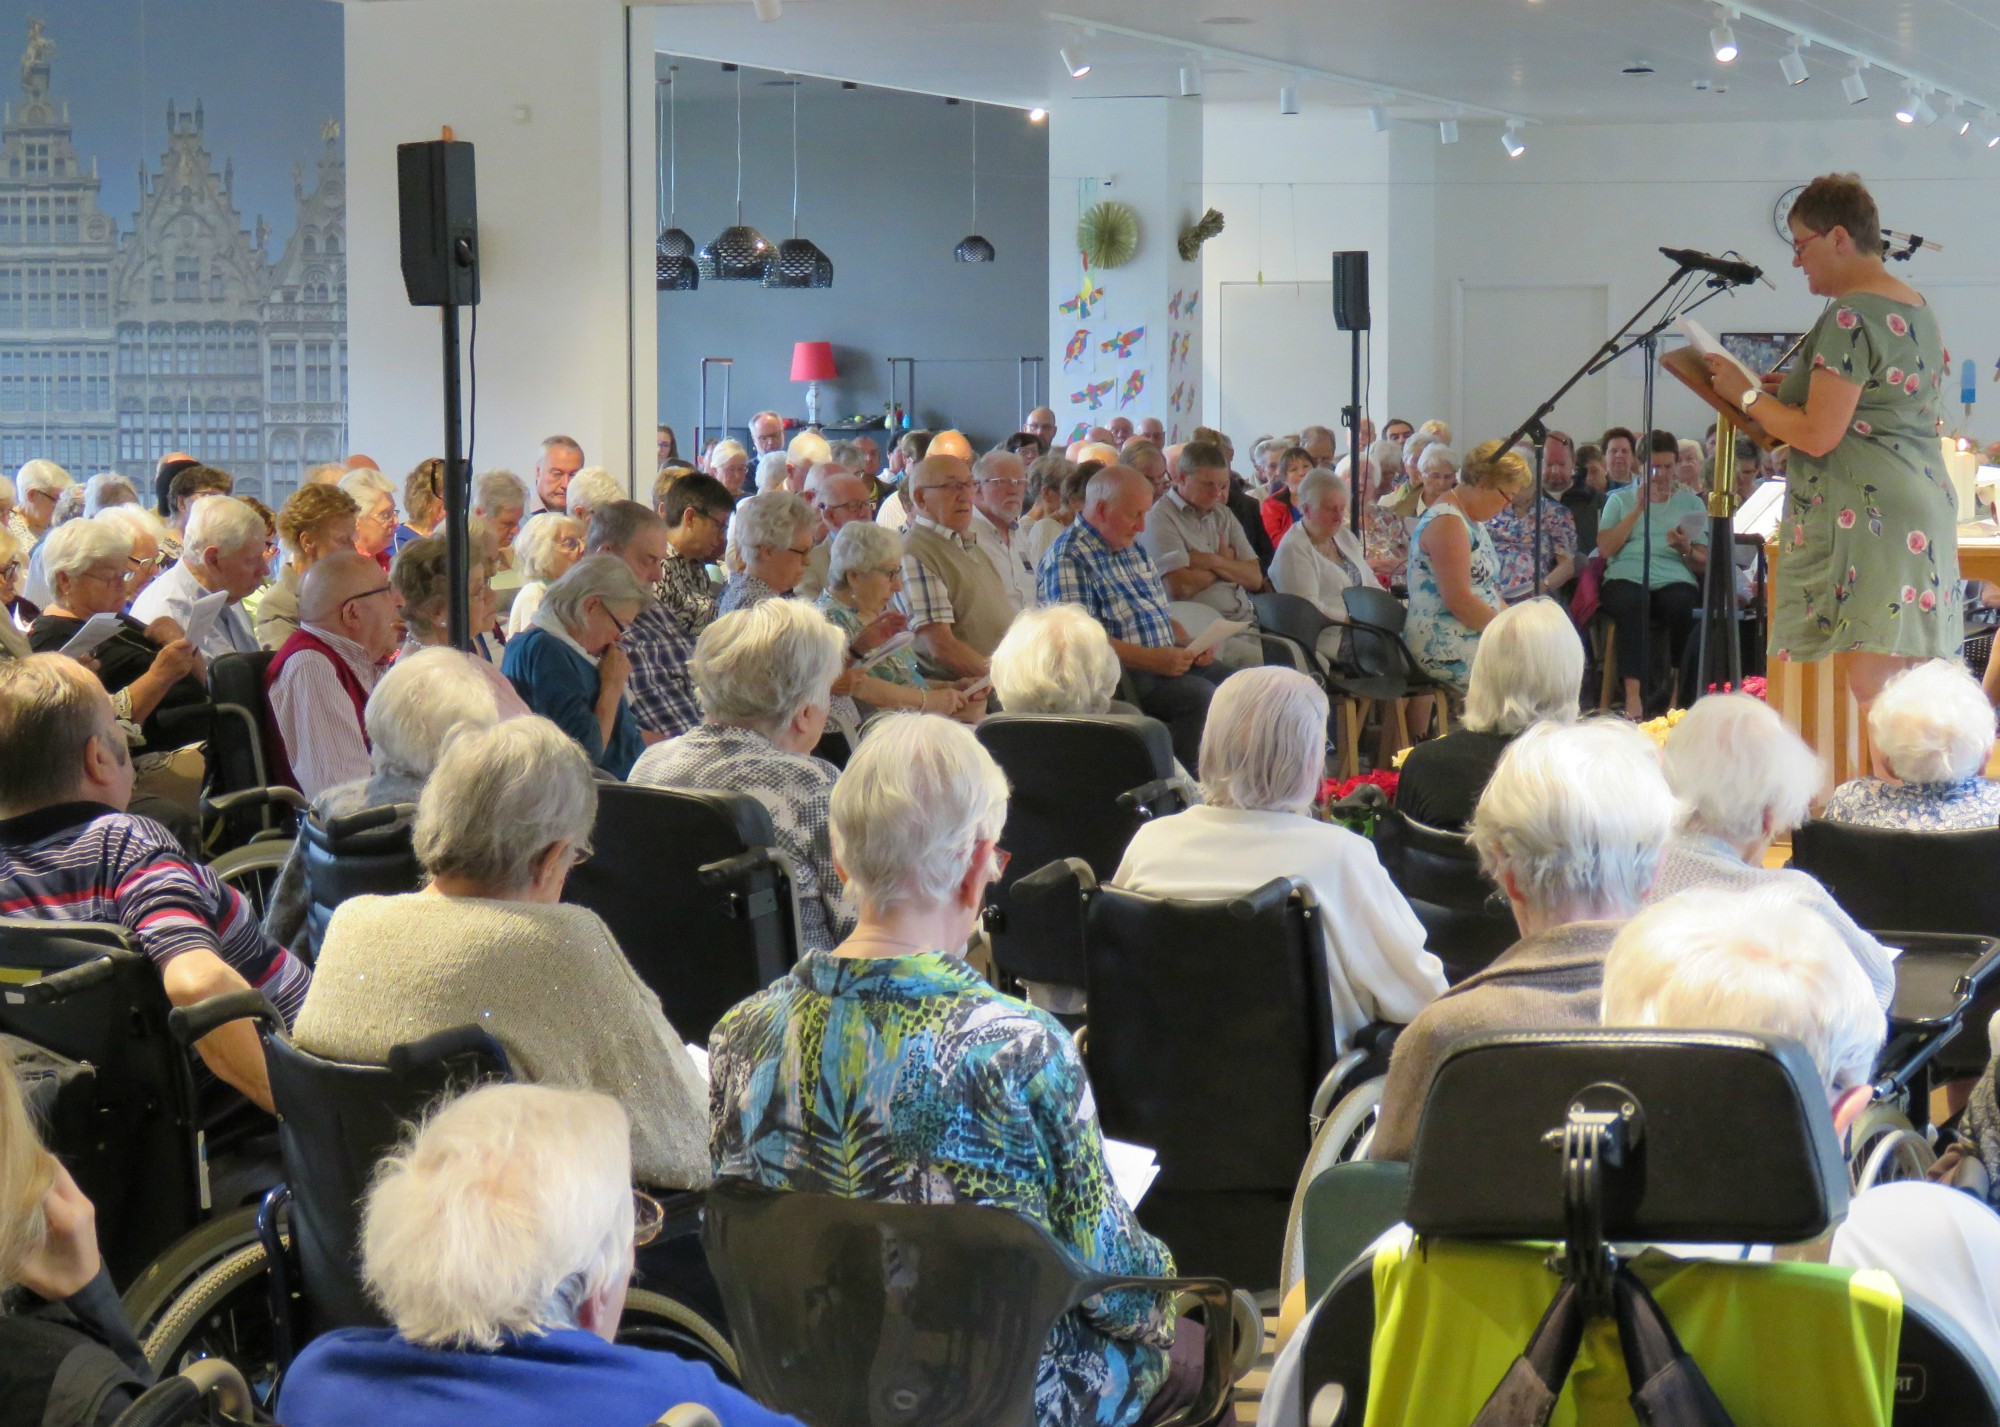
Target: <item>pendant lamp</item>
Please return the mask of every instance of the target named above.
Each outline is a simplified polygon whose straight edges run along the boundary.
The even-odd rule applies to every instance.
[[[722,231],[696,253],[695,260],[701,278],[719,281],[756,281],[763,277],[766,263],[772,253],[772,245],[755,228],[742,223],[742,75],[739,67],[736,71],[737,140],[736,161],[736,222]]]
[[[992,243],[977,233],[978,191],[977,168],[977,122],[978,104],[970,105],[972,117],[971,151],[972,187],[972,233],[960,241],[954,249],[954,260],[965,263],[989,263],[995,260],[996,252]]]
[[[675,85],[678,66],[670,66],[667,81],[667,127],[665,145],[660,144],[656,134],[656,168],[662,151],[666,154],[664,180],[657,185],[663,211],[656,258],[656,288],[663,291],[687,291],[699,288],[699,274],[693,259],[695,245],[691,236],[673,224],[677,193],[677,128],[675,110],[677,95]],[[659,126],[660,108],[656,88],[656,130]]]
[[[798,236],[799,149],[798,138],[798,99],[800,84],[794,79],[792,99],[792,123],[793,173],[792,204],[793,235],[778,244],[775,252],[767,259],[761,283],[766,288],[798,289],[825,288],[832,285],[833,268],[829,258],[810,240]]]

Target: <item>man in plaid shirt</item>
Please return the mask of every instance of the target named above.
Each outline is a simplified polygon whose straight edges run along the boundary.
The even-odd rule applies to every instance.
[[[647,604],[626,628],[621,644],[632,665],[626,693],[642,735],[648,744],[676,736],[700,724],[703,716],[687,666],[694,649],[694,638],[664,601]],[[673,551],[667,522],[640,502],[625,500],[609,503],[592,513],[585,547],[588,555],[609,554],[621,559],[648,590],[661,580]]]
[[[1113,648],[1137,692],[1141,709],[1169,725],[1177,758],[1189,769],[1198,767],[1201,734],[1213,688],[1230,671],[1215,664],[1210,653],[1190,654],[1187,631],[1171,617],[1163,579],[1138,541],[1153,500],[1150,484],[1134,469],[1112,465],[1094,474],[1087,485],[1084,511],[1050,546],[1037,570],[1041,602],[1079,605],[1103,625]]]

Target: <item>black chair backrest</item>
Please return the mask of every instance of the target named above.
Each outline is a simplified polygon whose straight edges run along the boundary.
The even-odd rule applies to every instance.
[[[1097,890],[1087,913],[1088,1025],[1085,1054],[1104,1134],[1155,1149],[1161,1173],[1138,1208],[1141,1221],[1173,1247],[1180,1272],[1220,1275],[1238,1286],[1260,1290],[1277,1285],[1290,1200],[1310,1147],[1312,1098],[1336,1056],[1320,914],[1304,885],[1279,878],[1238,899],[1159,898],[1107,885]]]
[[[1011,792],[1001,845],[1011,856],[1010,867],[988,896],[1003,929],[995,935],[995,957],[1008,974],[1024,980],[1082,984],[1074,906],[1057,899],[1024,904],[1011,897],[1014,882],[1053,861],[1073,857],[1083,860],[1101,881],[1113,876],[1135,831],[1148,817],[1146,810],[1121,804],[1121,795],[1172,776],[1174,768],[1171,738],[1164,724],[1149,717],[1130,715],[994,715],[980,721],[975,734],[1009,779]]]
[[[743,793],[600,784],[593,858],[570,874],[563,898],[599,913],[642,980],[655,991],[677,1033],[688,1042],[704,1045],[714,1025],[730,1007],[783,976],[797,960],[796,894],[776,848],[769,811],[753,797]]]
[[[1266,589],[1251,596],[1258,627],[1264,633],[1284,639],[1306,652],[1309,667],[1317,671],[1323,661],[1318,651],[1318,640],[1325,630],[1335,627],[1335,623],[1310,601],[1302,597]]]
[[[266,722],[265,674],[275,654],[270,650],[220,655],[209,664],[210,695],[217,712],[207,751],[208,787],[210,797],[270,785],[270,776],[263,751]]]
[[[1402,651],[1401,638],[1407,619],[1407,611],[1403,604],[1387,591],[1363,585],[1351,585],[1342,591],[1343,604],[1350,618],[1373,628],[1354,627],[1348,646],[1351,661],[1366,676],[1399,678],[1413,672]]]
[[[334,910],[348,898],[366,894],[386,895],[413,892],[422,884],[422,872],[411,846],[416,805],[396,804],[362,810],[323,822],[316,816],[309,816],[301,823],[302,853],[309,893],[307,919],[313,947],[321,945]]]
[[[1487,966],[1520,937],[1510,909],[1481,871],[1466,835],[1417,823],[1394,808],[1376,818],[1374,841],[1382,865],[1425,927],[1427,948],[1443,961],[1448,982],[1454,985]]]
[[[1921,832],[1878,828],[1812,819],[1793,832],[1791,866],[1815,876],[1858,923],[1871,930],[1933,931],[2000,935],[2000,885],[1993,882],[1992,869],[2000,863],[2000,827],[1954,832]]]
[[[961,1204],[910,1205],[770,1190],[737,1181],[721,1181],[707,1192],[704,1243],[724,1300],[745,1387],[760,1403],[818,1427],[872,1427],[889,1422],[931,1427],[1029,1427],[1035,1420],[1034,1385],[1042,1348],[1055,1321],[1080,1299],[1081,1267],[1037,1225],[1005,1210]]]
[[[301,1050],[265,1026],[264,1051],[279,1121],[279,1142],[290,1200],[290,1233],[303,1288],[304,1339],[338,1327],[380,1326],[385,1322],[362,1288],[359,1269],[361,1202],[376,1165],[434,1100],[484,1079],[506,1079],[509,1067],[503,1049],[480,1027],[454,1028],[392,1050],[389,1065],[358,1065],[326,1060]]]
[[[120,925],[0,917],[0,1031],[91,1067],[89,1083],[65,1094],[44,1134],[96,1208],[100,1247],[116,1284],[127,1285],[165,1248],[201,1221],[201,1171],[196,1144],[199,1121],[191,1065],[167,1028],[169,1005],[158,973]]]

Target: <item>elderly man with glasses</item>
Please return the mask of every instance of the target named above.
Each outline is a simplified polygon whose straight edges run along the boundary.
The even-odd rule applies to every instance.
[[[974,541],[999,572],[1014,612],[1032,608],[1038,603],[1034,564],[1025,534],[1019,528],[1027,487],[1025,467],[1019,454],[997,449],[982,455],[974,466],[973,510],[970,526]]]
[[[874,507],[867,481],[844,464],[834,461],[823,461],[814,465],[807,476],[803,493],[812,504],[819,517],[817,541],[798,586],[798,592],[803,598],[816,599],[826,590],[832,541],[842,527],[857,519],[873,519]]]
[[[972,535],[976,487],[971,465],[960,456],[937,454],[933,453],[915,466],[909,485],[916,511],[908,532],[903,574],[910,629],[915,631],[920,668],[926,677],[948,681],[988,674],[990,656],[1006,633],[1016,611],[1006,581]]]
[[[265,751],[276,781],[296,787],[310,800],[329,788],[370,776],[370,748],[364,725],[366,699],[399,645],[396,600],[389,581],[370,556],[340,551],[317,562],[300,582],[299,625],[268,666],[265,684],[271,712],[271,734]]]

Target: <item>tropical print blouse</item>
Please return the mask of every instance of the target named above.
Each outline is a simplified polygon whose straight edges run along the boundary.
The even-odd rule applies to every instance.
[[[783,979],[732,1009],[711,1037],[711,1152],[717,1178],[738,1178],[777,1188],[908,1203],[967,1202],[1004,1208],[1038,1222],[1089,1266],[1109,1274],[1172,1275],[1168,1248],[1141,1228],[1108,1174],[1090,1085],[1071,1038],[1045,1013],[996,991],[955,956],[929,952],[881,960],[811,954]],[[1130,1427],[1164,1381],[1172,1318],[1160,1296],[1127,1290],[1090,1301],[1058,1322],[1044,1351],[1035,1392],[1039,1427]]]

